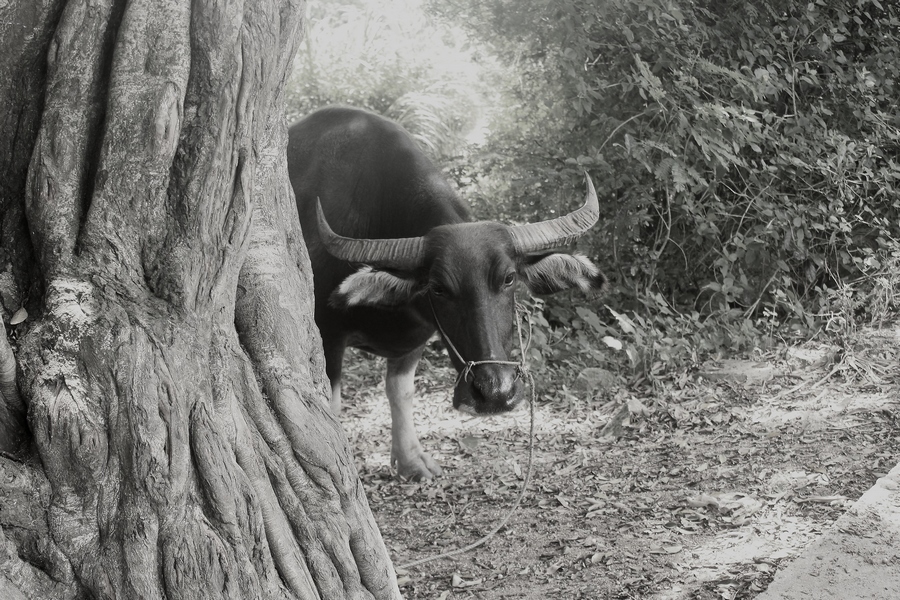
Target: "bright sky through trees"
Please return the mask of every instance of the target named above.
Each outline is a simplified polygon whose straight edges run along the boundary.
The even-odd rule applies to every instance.
[[[485,74],[495,64],[482,49],[471,45],[462,29],[445,22],[437,22],[425,13],[420,0],[365,0],[341,3],[315,0],[309,3],[308,33],[297,55],[289,88],[289,119],[295,120],[319,106],[338,103],[371,109],[399,121],[436,157],[457,153],[464,143],[483,140],[487,109],[497,103]]]

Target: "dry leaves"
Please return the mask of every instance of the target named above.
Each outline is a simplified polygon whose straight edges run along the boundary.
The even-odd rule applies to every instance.
[[[659,388],[656,394],[623,393],[609,401],[575,400],[557,407],[539,401],[534,478],[524,501],[508,525],[485,545],[466,555],[421,566],[399,575],[407,600],[505,600],[509,598],[648,598],[676,587],[697,590],[692,597],[749,599],[767,584],[781,561],[796,554],[795,538],[805,531],[822,531],[900,457],[900,441],[892,410],[854,412],[819,429],[806,428],[801,420],[782,419],[775,425],[753,421],[751,414],[761,406],[773,411],[790,410],[791,395],[766,405],[779,389],[791,389],[792,381],[774,381],[771,388],[745,388],[727,383],[699,383],[688,380]],[[493,527],[518,495],[527,463],[527,420],[515,415],[486,419],[462,419],[448,408],[450,372],[426,366],[423,390],[432,390],[417,406],[417,422],[425,446],[443,464],[445,476],[431,483],[413,483],[396,481],[387,465],[390,439],[387,404],[378,383],[379,376],[359,372],[360,387],[348,427],[372,509],[397,565],[469,544]],[[720,537],[737,549],[762,535],[782,543],[728,562],[707,567],[701,580],[692,558]]]

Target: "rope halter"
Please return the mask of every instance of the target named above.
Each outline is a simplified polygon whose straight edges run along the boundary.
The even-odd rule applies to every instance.
[[[454,383],[454,387],[458,386],[461,381],[467,381],[470,374],[474,377],[472,370],[477,366],[487,364],[507,365],[516,367],[516,380],[526,376],[527,370],[525,363],[525,348],[523,341],[521,327],[520,311],[525,312],[515,299],[516,315],[515,321],[520,345],[521,356],[519,361],[488,360],[472,361],[465,360],[443,328],[436,313],[430,293],[428,298],[435,324],[442,338],[453,354],[463,366]]]

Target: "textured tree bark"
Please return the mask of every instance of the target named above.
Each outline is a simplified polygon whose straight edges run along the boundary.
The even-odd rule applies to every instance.
[[[32,318],[17,327],[20,400],[17,405],[3,372],[4,346],[0,349],[0,450],[20,452],[0,458],[0,598],[399,598],[395,575],[359,482],[341,428],[329,412],[321,345],[312,318],[311,274],[286,173],[282,88],[300,29],[298,0],[46,0],[0,4],[0,98],[16,108],[1,124],[0,137],[11,149],[0,177],[0,300],[6,315],[27,304]],[[26,406],[28,445],[10,438],[21,433]],[[24,31],[19,42],[6,35],[18,26]]]

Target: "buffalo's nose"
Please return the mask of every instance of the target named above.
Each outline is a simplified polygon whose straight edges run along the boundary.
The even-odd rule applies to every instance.
[[[518,377],[516,367],[512,365],[506,365],[486,364],[476,370],[474,385],[487,403],[496,407],[511,408],[515,406],[519,400],[517,381]]]

